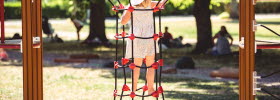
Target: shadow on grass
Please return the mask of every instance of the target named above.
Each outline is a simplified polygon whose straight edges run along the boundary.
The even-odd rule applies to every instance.
[[[279,57],[280,53],[280,50],[274,49],[276,50],[263,50],[260,52],[262,53],[255,56],[256,64],[255,62],[256,68],[256,70],[258,73],[265,74],[271,73],[277,70],[280,70],[279,66],[280,62],[278,61],[280,61]],[[272,69],[274,70],[271,70]]]
[[[238,100],[238,94],[203,94],[195,92],[191,92],[175,91],[165,91],[165,97],[174,99],[187,100]]]
[[[167,77],[162,77],[163,87],[165,90],[165,95],[166,99],[170,100],[171,99],[190,100],[237,100],[239,95],[235,92],[237,88],[237,83],[223,82],[216,82],[191,78],[185,78]],[[114,71],[110,71],[112,75],[101,75],[101,77],[108,78],[114,78]],[[123,80],[124,77],[121,72],[119,73],[118,74],[118,80]],[[131,81],[131,79],[132,78],[128,77],[129,83],[129,85]],[[141,75],[141,80],[143,83],[143,75]],[[131,76],[130,75],[130,73],[128,71],[127,76]]]

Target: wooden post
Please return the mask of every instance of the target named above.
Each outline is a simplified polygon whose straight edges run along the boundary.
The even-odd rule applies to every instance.
[[[40,48],[34,48],[33,45],[33,37],[39,37],[41,41],[42,39],[42,23],[41,0],[22,0],[22,31],[23,35],[22,39],[23,49],[23,88],[24,100],[43,100],[43,92],[42,63],[42,40]]]
[[[240,41],[242,37],[243,39],[244,37],[244,48],[240,48],[239,53],[240,51],[239,58],[239,77],[240,75],[239,84],[239,100],[254,100],[255,98],[253,94],[253,74],[255,63],[255,34],[253,30],[253,22],[255,18],[255,15],[253,1],[251,0],[239,0],[239,5],[240,15],[239,20],[240,18]]]

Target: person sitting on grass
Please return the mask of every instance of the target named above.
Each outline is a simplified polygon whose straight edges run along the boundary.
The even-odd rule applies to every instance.
[[[172,43],[170,42],[174,39],[173,38],[172,34],[168,32],[168,27],[165,27],[165,30],[163,38],[160,39],[162,39],[162,43],[169,48],[173,47],[172,46]]]
[[[214,43],[215,39],[217,39],[217,43],[215,45],[212,50],[212,54],[215,55],[226,55],[231,53],[231,51],[230,47],[233,43],[233,39],[231,35],[228,32],[225,26],[221,26],[221,30],[212,38],[213,45],[215,42]],[[231,41],[231,42],[228,41],[228,37]]]
[[[2,48],[0,48],[0,61],[8,61],[9,57],[8,59],[8,55],[6,51]]]
[[[19,33],[15,33],[12,38],[13,39],[22,39],[22,38]]]
[[[59,37],[58,37],[57,33],[54,38],[54,42],[59,43],[64,43],[64,41]]]
[[[183,36],[179,36],[179,37],[174,39],[172,42],[172,43],[175,48],[182,48],[187,47],[191,47],[192,45],[188,43],[184,44],[183,43]]]
[[[182,44],[183,37],[182,36],[178,36],[180,37],[173,39],[175,40],[172,40],[173,47],[178,48],[179,48],[183,47],[183,42]]]
[[[75,27],[77,31],[77,41],[80,41],[80,32],[84,25],[85,24],[81,21],[77,19],[71,18],[71,20],[75,26]]]
[[[172,48],[178,48],[191,47],[192,45],[188,43],[187,44],[183,44],[183,36],[179,36],[178,38],[172,39],[169,41],[171,46],[169,47]]]

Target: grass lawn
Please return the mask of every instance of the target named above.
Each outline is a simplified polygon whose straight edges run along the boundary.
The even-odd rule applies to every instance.
[[[113,70],[107,69],[89,69],[91,68],[80,69],[68,67],[58,66],[53,67],[44,67],[44,99],[47,100],[112,100],[112,94],[114,87],[114,81]],[[164,86],[166,100],[238,100],[238,84],[234,82],[222,82],[201,80],[189,78],[181,78],[167,77],[163,77],[163,88]],[[22,68],[14,66],[2,66],[0,69],[1,76],[0,77],[0,100],[22,100]],[[118,90],[120,90],[123,82],[123,76],[119,72],[118,83]],[[259,93],[258,100],[272,100],[269,96]],[[128,78],[128,84],[131,84],[131,80]],[[151,97],[146,100],[156,100]],[[123,100],[130,100],[128,96]],[[144,79],[139,82],[143,83]],[[140,98],[135,99],[140,100]],[[142,84],[138,84],[141,86]]]
[[[114,87],[114,81],[113,70],[104,68],[100,69],[84,68],[76,68],[61,66],[54,66],[50,67],[44,67],[44,99],[47,100],[113,100],[112,95]],[[238,100],[238,83],[230,81],[226,82],[221,82],[204,80],[189,78],[168,77],[166,75],[163,79],[163,88],[164,86],[166,100]],[[114,48],[101,47],[95,48],[79,44],[75,41],[76,37],[72,23],[67,21],[64,23],[54,23],[53,26],[55,29],[64,40],[69,40],[62,44],[52,43],[44,43],[44,52],[55,54],[64,54],[68,55],[73,54],[96,54],[100,55],[101,59],[113,59],[115,50]],[[170,65],[174,65],[179,58],[183,56],[189,56],[193,57],[197,67],[213,68],[230,67],[238,68],[238,55],[226,56],[195,55],[189,53],[193,48],[169,49],[164,51],[165,64]],[[2,66],[0,62],[0,100],[22,100],[22,67],[16,66],[10,66],[8,65]],[[256,70],[260,73],[269,73],[274,71],[270,69],[279,69],[279,60],[280,50],[263,50],[262,55],[256,55]],[[175,37],[182,35],[187,39],[196,39],[196,28],[194,20],[185,20],[181,21],[164,21],[162,26],[169,26],[171,31]],[[213,33],[217,33],[221,25],[225,25],[237,42],[239,28],[237,20],[219,19],[212,19]],[[278,37],[262,28],[259,28],[256,34],[258,40],[279,40]],[[262,24],[264,24],[272,28],[277,29],[277,24],[280,24],[280,18],[273,19],[265,19],[257,20]],[[114,23],[110,21],[106,21],[106,31],[108,36],[114,35]],[[265,94],[258,93],[257,100],[271,100],[271,98]],[[86,38],[89,28],[87,24],[82,31],[82,39]],[[119,73],[118,90],[120,90],[123,76]],[[7,25],[7,29],[20,29],[20,26]],[[278,88],[272,89],[273,93],[280,94]],[[232,51],[238,52],[238,47],[232,47]],[[9,37],[14,33],[8,33]],[[130,85],[131,81],[129,78],[128,82]],[[143,83],[144,79],[139,81]],[[130,100],[128,97],[124,100]],[[154,100],[153,98],[149,98],[149,100]],[[113,44],[115,40],[111,40]],[[119,51],[121,54],[121,47]],[[136,100],[140,100],[138,97]]]
[[[76,68],[60,66],[54,66],[50,67],[44,67],[44,96],[45,100],[94,100],[112,100],[112,92],[114,88],[114,78],[112,69],[102,69],[80,68]],[[229,81],[230,82],[221,82],[204,80],[189,78],[163,77],[163,84],[165,91],[165,97],[169,100],[238,100],[238,83]],[[182,55],[192,56],[196,62],[196,66],[218,68],[226,66],[233,67],[238,67],[238,56],[224,56],[220,57],[200,55],[192,55],[187,53],[193,48],[183,48],[181,49],[169,49],[165,51],[166,64],[174,64],[178,58],[182,57]],[[0,100],[22,100],[22,68],[17,66],[6,66],[0,66],[0,73],[2,74],[0,77]],[[74,42],[67,42],[62,45],[60,44],[55,44],[45,43],[44,51],[48,53],[67,54],[92,53],[101,55],[101,59],[106,59],[111,58],[114,54],[114,48],[108,48],[104,47],[94,48],[83,45],[78,45]],[[257,70],[261,72],[273,72],[269,69],[276,69],[279,64],[279,50],[270,50],[264,51],[263,55],[257,57]],[[268,95],[262,93],[258,93],[258,100],[272,100]],[[122,85],[123,81],[122,74],[119,74],[118,91]],[[279,93],[279,91],[271,89],[275,93]],[[132,80],[128,79],[128,83],[130,84]],[[154,100],[152,97],[146,100]],[[145,81],[141,80],[139,81],[142,83]],[[125,98],[124,100],[129,100],[129,98]],[[69,51],[70,47],[72,51]],[[264,69],[263,65],[266,65]],[[139,98],[135,100],[140,100]]]
[[[170,31],[174,36],[175,37],[182,36],[187,39],[196,39],[196,25],[195,20],[191,20],[175,21],[164,21],[164,17],[163,20],[163,24],[162,22],[163,30],[165,26],[168,26],[170,30]],[[238,20],[222,19],[213,19],[212,21],[212,25],[213,35],[219,31],[220,30],[220,26],[225,25],[227,28],[229,33],[233,36],[235,40],[238,40],[239,34],[239,24]],[[278,40],[278,37],[272,33],[263,28],[259,27],[257,32],[256,33],[256,39],[262,39],[269,40],[273,39],[274,40]],[[258,20],[259,25],[260,24],[263,24],[275,30],[276,32],[279,27],[280,22],[280,18],[274,18],[272,19],[262,19]],[[115,23],[113,22],[107,21],[106,24],[106,31],[107,35],[114,35],[115,33]],[[64,24],[55,24],[54,26],[57,30],[73,32],[75,31],[74,28],[70,29],[72,28],[65,29],[65,27],[71,27],[71,26]],[[89,30],[88,26],[87,25],[83,30],[87,35]]]
[[[193,49],[194,45],[193,47],[187,48],[176,48],[168,49],[163,51],[163,56],[165,60],[165,63],[169,65],[174,65],[179,58],[183,56],[188,56],[193,57],[194,60],[196,64],[196,66],[201,67],[213,68],[230,67],[238,68],[239,63],[238,62],[239,57],[238,52],[238,47],[234,46],[232,47],[232,51],[237,53],[235,55],[223,56],[200,55],[189,54]],[[110,48],[104,47],[93,48],[86,45],[79,45],[78,46],[76,42],[67,42],[62,44],[56,43],[45,43],[44,46],[44,51],[49,53],[60,54],[64,54],[68,55],[73,54],[96,54],[100,55],[101,59],[112,59],[112,61],[115,54],[115,50],[114,46]],[[279,58],[280,52],[279,48],[274,50],[261,50],[264,52],[260,55],[256,55],[256,70],[260,72],[268,73],[274,71],[269,69],[271,68],[280,69],[277,67],[279,64]],[[118,49],[119,53],[119,58],[121,58],[122,51],[121,44],[120,45]],[[112,43],[116,43],[113,40]]]
[[[196,25],[195,20],[191,18],[187,20],[169,20],[165,21],[163,17],[162,27],[167,26],[170,28],[170,32],[173,33],[174,37],[182,36],[186,39],[196,39]],[[55,20],[51,21],[53,27],[58,35],[64,40],[76,40],[76,35],[74,26],[69,19],[65,20]],[[238,20],[224,19],[212,19],[212,25],[213,35],[219,31],[220,27],[220,26],[225,25],[227,28],[229,33],[234,37],[235,41],[238,40],[239,32],[239,25]],[[259,27],[257,32],[256,33],[256,39],[261,40],[278,40],[278,37],[272,33],[263,28]],[[277,31],[278,27],[280,23],[280,18],[272,18],[270,19],[261,19],[257,20],[259,24],[263,24]],[[6,27],[7,28],[11,30],[6,32],[7,36],[10,37],[16,32],[17,32],[21,33],[21,28],[20,23],[16,24],[7,24]],[[115,34],[115,22],[113,21],[106,21],[106,33],[108,37],[112,39],[114,34]],[[85,25],[81,32],[81,40],[85,39],[88,35],[89,30],[89,26]],[[177,18],[172,18],[175,19]],[[16,30],[18,31],[13,31]]]
[[[44,67],[44,96],[45,100],[112,100],[112,95],[114,87],[114,83],[113,74],[112,70],[106,69],[84,69],[68,68],[61,66],[54,67]],[[206,100],[235,100],[239,98],[237,94],[238,90],[238,85],[234,82],[217,82],[201,80],[193,79],[182,79],[167,77],[163,78],[164,83],[165,95],[167,100],[180,100],[184,99],[193,100],[205,100],[205,98],[209,98]],[[22,73],[22,67],[5,66],[0,68],[0,73],[4,75],[0,75],[0,100],[22,100]],[[123,81],[119,80],[119,90],[122,85]],[[130,84],[132,80],[128,79],[128,84]],[[120,74],[118,79],[122,79]],[[130,99],[127,96],[125,100]],[[144,82],[141,79],[140,82]],[[155,99],[149,98],[151,100]],[[139,98],[135,100],[140,100]]]

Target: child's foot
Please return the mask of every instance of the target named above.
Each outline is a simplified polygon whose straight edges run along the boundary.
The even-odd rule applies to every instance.
[[[148,91],[148,95],[150,95],[154,92],[156,91],[153,89],[149,90]]]

